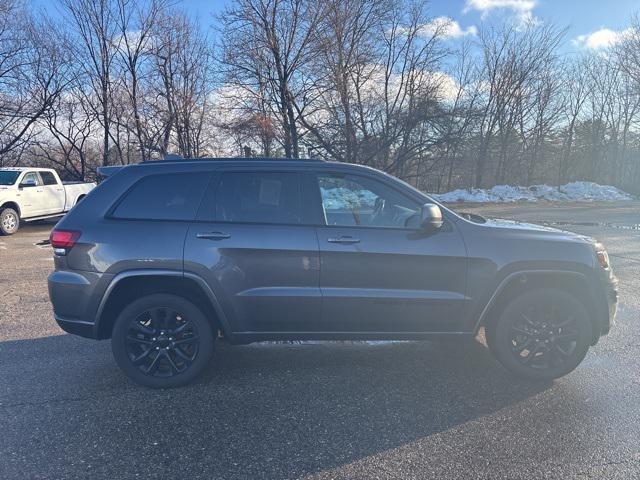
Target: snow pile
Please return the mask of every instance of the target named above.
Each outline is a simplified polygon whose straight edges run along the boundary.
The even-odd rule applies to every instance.
[[[445,203],[462,202],[535,202],[539,200],[558,201],[624,201],[633,199],[630,195],[613,186],[595,184],[597,183],[578,181],[557,187],[546,185],[536,185],[528,187],[503,185],[498,185],[488,189],[460,189],[437,195],[431,195],[437,200]]]

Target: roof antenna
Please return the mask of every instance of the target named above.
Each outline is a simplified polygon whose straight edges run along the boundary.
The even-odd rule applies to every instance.
[[[166,153],[163,158],[165,160],[180,160],[184,158],[181,155],[169,153]]]

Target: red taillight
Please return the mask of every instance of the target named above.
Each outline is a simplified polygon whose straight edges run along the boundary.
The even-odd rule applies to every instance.
[[[77,231],[57,230],[52,230],[50,237],[50,242],[51,246],[55,249],[69,249],[73,247],[80,236],[81,232]]]

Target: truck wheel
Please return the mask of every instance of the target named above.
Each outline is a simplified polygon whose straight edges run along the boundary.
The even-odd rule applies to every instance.
[[[11,235],[17,232],[19,228],[20,221],[18,213],[14,209],[10,208],[5,208],[0,211],[0,232],[4,235]]]
[[[203,313],[192,303],[181,297],[169,294],[153,294],[136,300],[125,308],[119,315],[114,325],[111,342],[113,355],[120,368],[133,380],[142,385],[153,388],[171,388],[185,385],[197,377],[207,365],[213,353],[214,339],[212,326]]]
[[[486,326],[485,331],[488,346],[499,362],[511,372],[520,377],[531,380],[550,380],[563,376],[575,369],[585,357],[592,340],[592,329],[589,315],[583,304],[570,294],[561,291],[549,289],[540,289],[523,293],[510,302],[495,321]]]

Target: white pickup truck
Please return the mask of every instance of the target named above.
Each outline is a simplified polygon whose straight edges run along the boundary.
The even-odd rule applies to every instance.
[[[30,221],[61,216],[69,210],[95,187],[96,183],[70,182],[62,182],[54,169],[15,167],[17,168],[0,168],[0,234],[11,235],[17,231],[21,221]]]

